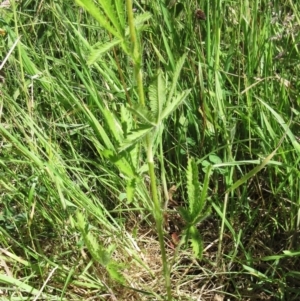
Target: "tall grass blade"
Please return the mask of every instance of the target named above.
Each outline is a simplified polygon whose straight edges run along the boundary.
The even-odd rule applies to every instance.
[[[262,100],[258,98],[259,101],[272,113],[278,122],[279,124],[284,130],[287,135],[290,139],[296,151],[300,154],[300,145],[297,141],[294,135],[289,128],[288,124],[284,121],[282,117],[269,105]]]

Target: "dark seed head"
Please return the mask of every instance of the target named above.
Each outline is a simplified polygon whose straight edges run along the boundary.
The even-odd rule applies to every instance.
[[[197,9],[195,12],[195,17],[199,20],[206,20],[206,16],[204,12],[200,9]]]

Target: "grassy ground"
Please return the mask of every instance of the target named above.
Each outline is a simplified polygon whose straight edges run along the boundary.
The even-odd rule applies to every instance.
[[[0,3],[0,50],[1,54],[0,129],[0,300],[300,300],[300,206],[299,81],[300,5],[295,1],[190,1],[134,1],[132,11],[130,1],[116,1],[110,6],[100,0],[98,8],[105,16],[97,14],[94,7],[89,14],[89,1],[27,1]]]

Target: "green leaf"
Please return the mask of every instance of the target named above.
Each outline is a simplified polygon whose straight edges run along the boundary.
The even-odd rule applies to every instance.
[[[116,166],[123,175],[129,178],[133,178],[137,176],[136,175],[135,168],[133,164],[127,160],[126,155],[129,155],[127,154],[122,152],[118,154],[116,154],[111,150],[105,150],[101,152],[102,155],[116,165]]]
[[[121,115],[121,121],[124,137],[126,138],[128,133],[132,130],[133,126],[133,119],[132,115],[126,107],[127,106],[121,105],[120,111]]]
[[[20,45],[20,52],[23,64],[23,66],[27,74],[31,76],[41,75],[39,78],[39,82],[42,84],[43,88],[47,91],[51,91],[51,79],[48,77],[42,76],[43,73],[39,70],[35,64],[30,58],[25,48],[21,42]]]
[[[139,32],[145,29],[145,27],[146,27],[144,23],[150,19],[151,19],[152,15],[151,13],[147,12],[146,13],[140,14],[134,16],[134,26],[137,32]],[[129,27],[127,27],[125,31],[125,37],[127,37],[130,33]]]
[[[166,89],[165,84],[161,70],[158,70],[158,72],[155,83],[151,84],[149,88],[149,92],[150,108],[155,122],[157,125],[160,121],[160,118],[162,110],[166,101]]]
[[[41,297],[40,295],[40,291],[41,293],[40,289],[36,289],[32,286],[25,283],[26,280],[23,277],[24,281],[24,282],[14,278],[11,276],[6,275],[2,272],[1,274],[0,272],[0,282],[2,285],[2,286],[6,285],[8,287],[17,287],[19,292],[25,294],[23,293],[31,294],[36,296],[40,296],[40,297],[40,299],[50,300],[52,299],[51,296],[48,295],[44,293],[42,293]],[[3,300],[11,300],[11,298],[9,299],[5,299],[4,295],[3,297],[0,298]],[[27,299],[31,299],[28,295]]]
[[[173,52],[170,47],[168,39],[165,34],[162,26],[160,26],[160,30],[164,44],[169,60],[170,63],[173,71],[174,67],[175,69],[175,64]]]
[[[285,121],[283,119],[275,110],[266,103],[260,99],[258,98],[259,101],[272,113],[284,130],[291,141],[296,151],[300,154],[300,144],[298,143],[296,138]]]
[[[127,139],[120,145],[119,152],[122,152],[129,148],[133,146],[141,140],[149,133],[153,130],[153,126],[145,125],[144,126],[140,126],[138,129],[134,130],[127,135]]]
[[[100,0],[98,0],[98,1],[102,8],[105,14],[110,21],[114,26],[120,36],[124,37],[125,31],[125,27],[122,27],[120,22],[117,16],[116,11],[113,5],[114,1]],[[118,10],[123,9],[124,12],[125,10],[125,6],[123,1],[123,8],[120,1],[116,4],[118,4]],[[119,10],[119,14],[120,16],[120,12]]]
[[[69,97],[78,107],[85,115],[87,120],[89,123],[93,128],[96,135],[93,135],[90,139],[95,141],[99,140],[100,136],[104,143],[106,148],[110,149],[114,149],[114,146],[111,141],[108,134],[102,126],[99,121],[94,114],[87,105],[76,97],[74,95],[69,89],[69,88],[66,84],[65,87],[65,93],[67,93],[67,95],[61,95],[64,97]],[[85,83],[86,80],[79,70],[75,64],[72,64],[72,66],[85,84],[85,85],[89,91],[88,91],[92,96],[93,94],[93,89],[88,87],[90,87],[89,83],[86,82]],[[99,104],[99,108],[103,113],[106,118],[106,115],[101,104]],[[94,98],[95,102],[98,100]]]
[[[161,115],[161,121],[168,117],[185,99],[189,94],[191,90],[189,89],[184,91],[175,98],[175,97],[167,102],[165,105],[165,107]]]
[[[268,280],[268,277],[264,274],[253,268],[245,265],[242,265],[245,270],[246,270],[252,275],[260,279]]]
[[[186,54],[184,54],[177,62],[174,73],[172,76],[172,78],[173,78],[171,87],[170,91],[168,95],[168,103],[170,103],[172,98],[173,98],[176,88],[182,67],[183,67],[186,58]]]
[[[151,19],[152,18],[152,14],[150,12],[146,12],[141,14],[135,15],[134,22],[134,24],[137,29],[147,21]]]
[[[132,107],[127,109],[130,111],[136,116],[141,123],[148,125],[156,126],[157,125],[152,112],[146,107],[139,104],[137,104]]]
[[[259,172],[266,166],[276,153],[278,148],[277,147],[274,151],[263,160],[262,159],[262,163],[251,170],[244,176],[240,179],[235,182],[231,187],[227,189],[225,193],[228,193],[234,190],[244,183],[249,179],[255,175]]]
[[[133,117],[130,111],[123,105],[121,105],[121,111],[120,109],[121,115],[121,125],[124,137],[127,138],[128,134],[133,130]],[[140,149],[140,145],[136,144],[138,145],[136,145],[130,149],[129,154],[133,165],[135,170],[138,168],[139,164]]]
[[[262,261],[273,261],[278,260],[284,258],[295,256],[299,257],[300,255],[300,251],[293,251],[285,250],[284,249],[283,254],[282,254],[267,256],[261,258]],[[299,274],[300,276],[300,272],[298,272]]]
[[[153,114],[155,121],[157,121],[158,109],[158,94],[157,83],[154,83],[149,86],[148,93],[149,101],[151,110]]]
[[[158,48],[152,43],[152,46],[159,60],[165,65],[167,65],[167,63],[163,56],[160,52]]]
[[[117,17],[119,21],[121,28],[125,28],[125,21],[126,23],[125,14],[126,10],[125,9],[124,0],[116,0],[114,1],[115,3]]]
[[[210,163],[211,162],[215,164],[219,164],[222,163],[222,162],[221,158],[214,154],[210,155],[209,156]]]
[[[157,107],[156,105],[157,110],[154,115],[155,115],[157,124],[158,123],[161,122],[161,116],[162,110],[166,102],[166,84],[162,75],[162,71],[160,70],[158,71],[157,86]]]
[[[203,212],[201,212],[201,214],[195,218],[192,222],[192,225],[196,225],[200,223],[210,216],[211,212],[211,207],[209,207]]]
[[[190,224],[192,222],[190,214],[188,209],[181,207],[178,208],[178,209],[181,216],[187,224]]]
[[[105,250],[105,248],[98,243],[99,244],[97,256],[94,256],[98,259],[97,260],[102,266],[107,267],[109,264],[111,260],[111,254]],[[92,238],[96,240],[96,238],[94,237]]]
[[[199,213],[201,208],[200,199],[200,185],[198,179],[199,174],[198,173],[198,168],[194,158],[190,158],[188,161],[188,166],[186,174],[187,178],[187,185],[188,201],[189,211],[191,216],[191,220],[192,220],[197,217]]]
[[[110,131],[114,138],[120,143],[123,139],[123,130],[120,122],[113,112],[106,108],[102,109],[102,112],[106,121]]]
[[[203,160],[202,162],[201,160],[201,164],[204,168],[205,169],[212,164],[207,160]]]
[[[77,211],[76,215],[77,221],[77,227],[81,233],[85,244],[89,251],[92,256],[93,260],[99,263],[104,267],[105,267],[108,273],[112,279],[120,283],[125,284],[125,279],[121,272],[121,267],[122,266],[111,260],[112,255],[115,249],[115,245],[111,245],[105,248],[98,241],[92,233],[88,231],[88,226],[82,213]]]
[[[92,256],[94,260],[98,262],[102,265],[105,266],[110,262],[111,254],[104,249],[104,248],[98,241],[92,233],[88,231],[88,225],[82,213],[78,211],[77,211],[76,215],[77,223],[77,227],[79,230],[83,238],[85,244]]]
[[[94,45],[89,56],[88,57],[87,63],[89,66],[93,64],[99,60],[101,56],[107,52],[115,46],[120,44],[123,40],[121,39],[115,39],[106,43],[102,44],[96,43],[98,44]]]
[[[112,23],[113,25],[115,21],[114,18],[111,21],[110,19],[111,23],[107,20],[107,18],[98,8],[94,3],[92,0],[75,0],[79,6],[80,5],[83,8],[92,16],[97,20],[99,24],[103,27],[115,37],[120,39],[124,39],[122,34],[119,30],[118,25],[116,29],[110,25]]]
[[[80,231],[84,232],[85,231],[86,223],[85,219],[83,215],[80,211],[77,211],[76,213],[77,227],[78,227]]]
[[[136,186],[137,179],[135,178],[128,180],[127,183],[126,188],[127,204],[133,203],[132,202],[134,197]]]
[[[198,209],[197,215],[200,215],[203,211],[204,208],[206,204],[207,198],[208,198],[207,193],[209,185],[209,180],[211,173],[212,166],[211,165],[206,168],[206,171],[205,178],[203,184],[203,185],[199,202],[199,206],[197,206],[197,211]]]
[[[203,241],[201,236],[199,232],[195,226],[191,226],[188,230],[188,237],[191,243],[194,255],[199,259],[201,260],[203,255]]]
[[[116,281],[122,284],[125,284],[126,282],[125,278],[124,277],[121,272],[121,266],[114,262],[110,262],[107,266],[106,268],[111,278]]]

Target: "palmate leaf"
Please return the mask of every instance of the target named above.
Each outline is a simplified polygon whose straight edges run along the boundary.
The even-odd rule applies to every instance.
[[[138,128],[134,130],[127,135],[127,139],[124,140],[124,142],[122,142],[119,148],[119,152],[123,152],[124,151],[130,147],[135,145],[138,142],[143,139],[146,135],[152,131],[154,127],[151,125],[143,125]]]
[[[157,120],[158,110],[159,112],[157,105],[158,107],[158,91],[156,82],[149,86],[148,93],[150,107],[154,118],[155,123]]]
[[[85,218],[81,212],[77,211],[76,215],[77,223],[76,225],[80,232],[82,236],[84,242],[87,248],[92,256],[93,260],[101,264],[106,270],[112,279],[120,283],[125,284],[125,279],[121,272],[122,266],[116,262],[111,259],[113,253],[115,249],[115,245],[112,245],[105,247],[99,243],[98,239],[88,230],[88,225]]]
[[[117,141],[120,142],[123,140],[123,130],[120,122],[116,115],[113,112],[106,108],[103,108],[102,111],[103,114],[106,122],[108,126],[110,132]]]
[[[87,12],[95,18],[102,27],[103,27],[115,37],[121,39],[125,38],[124,37],[118,26],[116,27],[110,26],[112,22],[113,25],[115,21],[113,16],[112,21],[110,18],[111,23],[108,21],[107,22],[107,17],[102,13],[94,3],[92,0],[74,0],[78,3],[77,4],[84,8]]]
[[[188,237],[192,247],[194,255],[200,260],[202,259],[203,253],[203,241],[201,236],[198,230],[195,226],[191,226],[188,230]]]
[[[166,101],[166,85],[161,70],[159,70],[158,73],[156,82],[149,87],[149,92],[150,108],[154,119],[156,124],[160,123],[162,110]]]
[[[122,105],[121,104],[120,113],[121,111],[121,115],[120,119],[124,138],[127,138],[127,135],[132,131],[133,127],[133,118],[131,113],[127,108],[126,106]],[[140,148],[139,145],[136,145],[136,146],[130,149],[129,154],[134,167],[137,169],[139,162],[139,152]]]
[[[116,37],[111,41],[104,43],[98,43],[94,45],[88,58],[88,65],[91,65],[98,61],[101,57],[103,55],[109,51],[111,49],[116,46],[120,44],[124,52],[128,55],[130,54],[128,43],[126,38],[129,34],[129,28],[126,28],[123,34],[123,28],[125,28],[125,18],[123,21],[124,15],[124,11],[123,13],[121,9],[119,12],[119,5],[120,4],[116,3],[117,13],[120,20],[122,32],[122,38],[118,37]],[[135,27],[136,25],[136,30],[139,31],[143,30],[143,26],[144,22],[151,18],[151,14],[149,13],[145,13],[137,16],[134,21]],[[119,2],[121,1],[116,1]]]
[[[105,150],[101,152],[103,156],[110,160],[118,169],[122,175],[126,178],[126,192],[127,202],[130,203],[133,201],[134,196],[136,188],[136,185],[139,180],[138,172],[136,171],[137,167],[137,162],[133,162],[131,154],[134,153],[138,152],[138,147],[134,147],[130,152],[124,152],[117,154],[110,150]]]
[[[184,64],[186,58],[186,54],[185,54],[177,61],[177,65],[176,63],[174,74],[172,74],[172,79],[173,77],[171,88],[168,95],[168,103],[170,103],[174,95],[176,88],[176,87],[178,83],[178,79],[180,75],[181,70]]]
[[[112,261],[106,266],[107,271],[112,279],[122,284],[125,284],[126,281],[124,277],[121,272],[122,270],[122,269],[121,265],[113,261]]]
[[[89,56],[87,61],[88,65],[91,65],[98,61],[102,55],[109,51],[112,48],[117,45],[118,45],[124,41],[121,39],[116,38],[116,39],[113,40],[103,44],[100,44],[94,45],[92,50]]]
[[[208,207],[203,211],[193,220],[192,225],[196,225],[200,224],[200,223],[208,218],[211,214],[211,208],[210,206],[206,206]]]
[[[101,152],[101,153],[105,158],[109,159],[112,163],[116,165],[116,166],[122,174],[128,178],[134,178],[138,175],[137,174],[135,170],[135,167],[130,160],[127,160],[126,156],[127,154],[122,152],[122,153],[117,154],[113,152],[115,151],[109,150],[108,149]]]
[[[129,204],[133,202],[135,192],[136,188],[137,178],[133,178],[127,181],[126,190],[127,204]]]
[[[121,27],[121,28],[125,28],[125,23],[126,21],[125,16],[125,12],[126,10],[124,8],[125,4],[124,6],[124,0],[115,0],[114,2],[115,4],[117,17],[120,23]]]
[[[190,90],[186,90],[184,91],[176,97],[174,95],[178,79],[185,60],[186,54],[180,58],[175,68],[175,72],[173,78],[171,89],[168,95],[168,100],[166,100],[166,84],[163,77],[161,69],[158,72],[157,79],[157,83],[150,86],[149,91],[150,106],[154,121],[157,124],[161,123],[162,120],[166,118],[183,102],[190,92]]]
[[[88,225],[85,219],[85,218],[81,212],[77,211],[76,215],[77,223],[77,227],[79,230],[81,234],[85,244],[89,251],[95,261],[100,263],[104,267],[108,265],[110,261],[111,257],[111,252],[106,251],[106,250],[99,242],[95,237],[88,229]]]
[[[160,117],[162,112],[162,110],[166,102],[166,83],[162,74],[162,72],[160,69],[158,72],[157,85],[157,89],[158,95],[157,93],[158,98],[157,111],[155,115],[157,116],[157,121],[159,122],[161,121]]]
[[[188,224],[190,224],[191,220],[190,214],[188,209],[187,208],[179,207],[178,209],[180,214],[184,221]]]
[[[163,113],[162,111],[160,120],[161,121],[166,118],[183,102],[190,92],[191,90],[189,89],[182,92],[176,98],[174,95],[178,81],[179,76],[184,63],[185,62],[186,54],[184,54],[178,61],[176,65],[174,73],[171,78],[173,78],[171,88],[168,94],[168,97],[166,101],[165,100],[161,98],[161,100],[164,106]]]
[[[175,97],[169,101],[167,101],[166,105],[165,103],[165,107],[161,115],[161,120],[163,120],[169,116],[185,99],[189,94],[191,90],[192,89],[189,89],[184,91],[181,94],[176,97]]]
[[[209,181],[211,173],[212,167],[210,164],[206,169],[205,179],[204,180],[202,189],[200,198],[199,199],[199,205],[197,205],[195,209],[199,211],[197,212],[195,212],[196,218],[198,218],[198,216],[203,214],[203,211],[206,205],[206,202],[208,198],[207,193],[209,185]]]
[[[150,12],[144,12],[146,13],[139,14],[135,16],[134,20],[134,24],[136,28],[136,30],[142,29],[141,28],[145,23],[147,21],[151,19],[152,15]]]
[[[196,162],[194,158],[189,158],[188,165],[186,173],[187,179],[188,205],[188,209],[181,208],[180,213],[183,218],[187,224],[185,232],[185,236],[191,243],[192,248],[195,255],[198,259],[202,259],[203,249],[203,242],[200,234],[196,227],[197,223],[201,222],[210,215],[210,207],[206,206],[208,186],[211,172],[211,166],[208,166],[206,170],[205,180],[204,181],[202,191],[200,191],[200,184],[198,180],[198,167]]]
[[[128,133],[132,130],[133,126],[133,119],[132,115],[125,105],[121,105],[120,108],[120,118],[122,126],[124,137],[126,138]]]
[[[124,37],[125,31],[125,26],[123,27],[120,25],[122,24],[118,18],[117,12],[115,6],[114,8],[113,4],[115,1],[102,0],[98,0],[98,1],[107,17],[117,30],[120,35],[120,36]],[[123,1],[123,8],[120,1],[116,4],[118,4],[118,9],[120,10],[121,8],[125,13],[125,6]],[[120,15],[120,11],[119,10],[119,15]]]
[[[152,113],[148,108],[139,104],[137,104],[132,107],[128,108],[128,110],[132,112],[138,119],[142,124],[151,126],[155,126],[157,125]]]
[[[187,186],[188,200],[188,204],[190,216],[190,221],[192,221],[199,215],[201,206],[200,201],[200,185],[198,179],[198,168],[194,158],[190,158],[188,161],[188,166],[186,174],[187,178]]]

